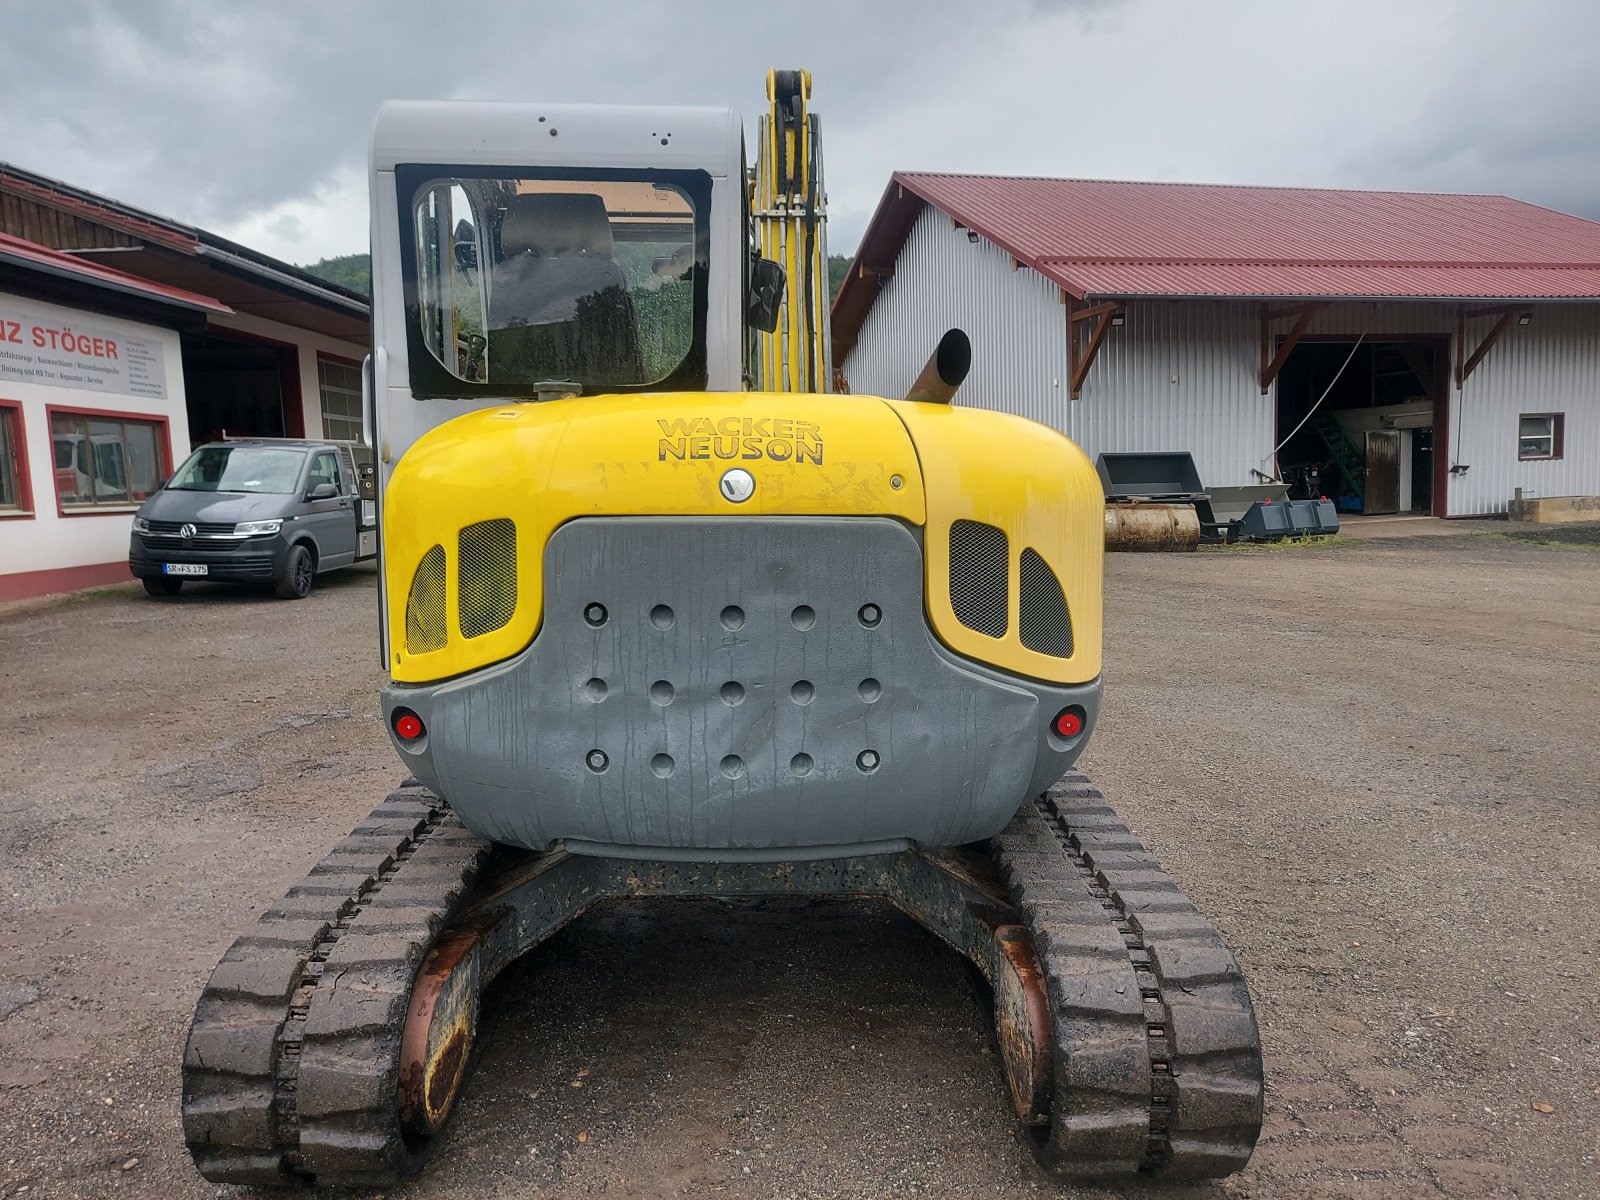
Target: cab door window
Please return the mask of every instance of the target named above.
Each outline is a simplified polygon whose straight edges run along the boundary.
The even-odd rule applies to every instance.
[[[342,493],[337,462],[333,452],[319,452],[313,460],[307,484],[307,493],[308,497],[322,483],[332,484],[338,493]]]

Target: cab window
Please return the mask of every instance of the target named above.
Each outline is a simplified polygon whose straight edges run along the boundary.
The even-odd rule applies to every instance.
[[[515,395],[564,384],[579,392],[703,386],[709,181],[702,172],[602,172],[550,175],[520,172],[423,176],[402,200],[409,227],[403,252],[411,333],[412,391],[418,395],[468,395],[472,390]]]

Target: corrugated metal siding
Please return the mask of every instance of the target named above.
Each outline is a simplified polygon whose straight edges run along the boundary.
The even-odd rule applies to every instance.
[[[1451,461],[1470,465],[1467,474],[1450,482],[1451,515],[1503,513],[1518,486],[1531,496],[1600,495],[1600,306],[1533,306],[1534,321],[1527,327],[1512,326],[1479,365],[1460,392],[1452,392]],[[1520,414],[1564,412],[1564,455],[1559,461],[1518,461],[1518,419]],[[1471,323],[1480,335],[1490,322],[1481,320]]]
[[[1092,457],[1103,451],[1190,450],[1206,485],[1227,486],[1258,482],[1251,469],[1271,470],[1276,431],[1276,396],[1260,394],[1257,305],[1222,301],[1130,301],[1124,326],[1110,329],[1078,402],[1067,401],[1066,315],[1053,284],[1028,268],[1012,272],[1009,254],[983,239],[974,244],[931,205],[919,217],[844,366],[853,392],[902,396],[943,332],[955,324],[968,331],[974,343],[974,367],[957,403],[1013,412],[1055,427],[1073,438]],[[1447,483],[1450,516],[1502,514],[1519,485],[1530,495],[1600,494],[1600,305],[1531,305],[1533,323],[1510,329],[1459,392],[1451,386],[1449,445],[1435,450],[1470,469]],[[1307,333],[1351,338],[1444,335],[1452,368],[1457,305],[1437,303],[1332,304],[1316,316]],[[1517,419],[1524,412],[1564,412],[1564,457],[1556,461],[1518,461]],[[1469,322],[1468,353],[1493,324],[1491,317]],[[1291,322],[1282,319],[1273,330],[1286,333]]]
[[[973,344],[973,367],[957,398],[960,404],[1016,413],[1070,434],[1066,384],[1065,312],[1056,287],[1028,268],[1012,272],[1009,256],[987,241],[970,242],[964,231],[952,229],[948,217],[929,205],[918,217],[896,264],[895,274],[885,282],[843,367],[852,393],[902,397],[944,333],[953,326],[964,329]]]
[[[1157,302],[1130,305],[1125,326],[1110,331],[1078,401],[1068,401],[1066,314],[1055,285],[1027,267],[1013,272],[1009,255],[984,239],[974,243],[931,205],[919,216],[844,365],[850,389],[857,393],[903,396],[942,332],[955,325],[965,329],[974,343],[974,369],[956,398],[959,404],[1011,412],[1047,424],[1072,437],[1092,457],[1103,451],[1188,449],[1194,454],[1203,479],[1222,486],[1255,482],[1251,467],[1268,469],[1273,433],[1273,398],[1260,396],[1255,380],[1257,350],[1254,308],[1246,304]]]
[[[1159,302],[1129,303],[1124,326],[1110,328],[1073,409],[1073,436],[1091,456],[1103,452],[1187,450],[1193,454],[1202,481],[1211,486],[1232,486],[1257,482],[1250,469],[1270,470],[1274,417],[1274,397],[1260,395],[1258,335],[1253,305],[1225,302]]]
[[[1346,335],[1354,339],[1366,329],[1368,338],[1381,335],[1419,335],[1454,334],[1456,326],[1456,306],[1427,302],[1410,303],[1354,302],[1333,304],[1316,314],[1307,330],[1308,335]],[[1286,318],[1274,322],[1273,330],[1276,335],[1286,334],[1294,322]]]

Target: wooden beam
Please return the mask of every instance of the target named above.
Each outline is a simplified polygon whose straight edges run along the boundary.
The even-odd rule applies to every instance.
[[[1518,309],[1514,307],[1505,310],[1495,324],[1484,337],[1482,341],[1465,361],[1457,366],[1456,385],[1459,390],[1485,356],[1517,319]],[[1466,314],[1463,313],[1460,325],[1461,334],[1458,338],[1458,361],[1464,349],[1464,323]]]
[[[1079,327],[1073,320],[1074,303],[1063,290],[1062,301],[1068,308],[1068,318],[1066,326],[1069,354],[1069,398],[1076,399],[1070,389],[1071,380],[1077,377],[1081,351]]]
[[[1110,301],[1082,309],[1076,310],[1070,315],[1070,321],[1075,323],[1118,311],[1124,307],[1124,301]]]
[[[1122,307],[1121,302],[1111,302],[1069,314],[1068,332],[1070,379],[1069,396],[1073,401],[1081,398],[1083,384],[1110,327],[1114,313]],[[1080,326],[1076,323],[1081,319],[1089,319],[1092,315],[1096,322],[1086,347],[1080,348]]]
[[[884,267],[872,266],[862,264],[857,267],[860,278],[866,278],[870,276],[875,276],[881,279],[893,276],[895,270],[893,266]]]
[[[1308,306],[1297,318],[1275,356],[1263,367],[1261,375],[1261,395],[1268,394],[1287,359],[1308,328],[1314,318],[1326,304]]]

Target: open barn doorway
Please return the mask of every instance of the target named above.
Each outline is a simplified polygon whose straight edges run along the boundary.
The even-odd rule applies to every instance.
[[[1444,515],[1444,455],[1448,390],[1448,338],[1440,336],[1370,339],[1334,336],[1303,338],[1292,351],[1275,381],[1279,476],[1291,485],[1291,493],[1327,495],[1343,513]]]
[[[216,330],[181,335],[187,414],[191,439],[196,445],[230,436],[303,437],[304,429],[297,350],[293,346],[224,334]]]

